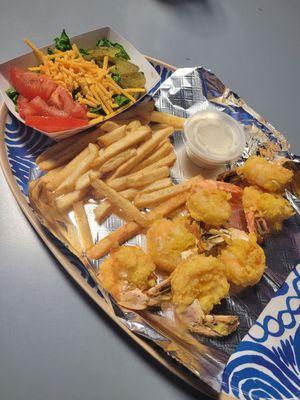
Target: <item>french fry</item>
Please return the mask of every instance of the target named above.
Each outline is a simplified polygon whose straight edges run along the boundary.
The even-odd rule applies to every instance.
[[[169,169],[166,165],[165,167],[150,169],[148,167],[147,171],[141,171],[137,173],[114,179],[107,182],[110,187],[117,191],[120,191],[130,187],[139,187],[147,185],[152,183],[159,179],[168,177],[169,173]]]
[[[133,135],[128,135],[104,149],[103,153],[99,155],[100,162],[103,163],[107,161],[116,155],[133,146],[134,146],[144,140],[148,139],[151,134],[151,129],[147,126],[142,126],[135,131]]]
[[[137,165],[131,170],[131,173],[133,173],[141,170],[145,168],[168,155],[172,152],[173,148],[173,147],[170,142],[166,142],[156,150],[153,154]]]
[[[135,149],[129,149],[119,154],[115,157],[109,160],[101,166],[100,171],[104,174],[111,172],[115,170],[122,165],[127,161],[133,158],[137,154],[137,150]]]
[[[89,176],[91,176],[97,178],[101,177],[102,175],[101,171],[93,169],[90,169],[82,175],[76,180],[75,185],[75,190],[81,190],[89,187],[90,185],[90,180]]]
[[[111,121],[106,121],[108,122],[104,122],[101,126],[101,129],[105,132],[110,132],[116,129],[120,126],[117,122]]]
[[[157,132],[147,141],[139,146],[137,150],[137,155],[129,160],[118,168],[112,175],[111,179],[119,177],[124,175],[129,172],[135,167],[140,164],[142,160],[156,148],[160,142],[168,138],[174,131],[173,127],[169,127]]]
[[[139,194],[135,197],[134,202],[134,203],[138,209],[139,208],[151,207],[157,204],[167,200],[170,198],[175,196],[189,189],[189,185],[179,184],[149,193]]]
[[[176,160],[176,156],[174,152],[171,152],[170,154],[163,158],[148,166],[137,172],[134,173],[137,174],[148,171],[153,169],[160,168],[165,166],[172,167]]]
[[[110,187],[119,192],[128,188],[129,188],[128,177],[126,176],[124,177],[122,177],[111,180],[106,180],[106,182]]]
[[[52,176],[49,182],[49,185],[52,190],[55,190],[72,172],[89,154],[89,148],[87,147],[83,150],[67,164],[66,164],[64,168],[56,174]]]
[[[80,176],[86,172],[97,155],[98,153],[98,147],[94,144],[90,143],[88,147],[88,151],[89,151],[88,155],[77,165],[67,177],[58,187],[56,190],[58,193],[62,193],[71,190],[75,185],[75,183]]]
[[[104,193],[108,200],[113,205],[117,208],[122,210],[126,217],[129,221],[133,220],[140,225],[146,227],[149,223],[147,216],[143,214],[128,200],[114,190],[101,180],[96,178],[91,178],[91,184],[94,188],[96,190]]]
[[[55,144],[49,148],[36,158],[36,162],[41,170],[51,170],[71,160],[83,150],[90,143],[94,143],[103,132],[98,128],[90,132],[84,132],[77,135],[73,137],[68,138],[60,142]]]
[[[139,187],[143,186],[148,185],[160,179],[168,177],[170,172],[168,167],[166,166],[162,166],[164,167],[159,168],[144,170],[137,173],[128,177],[128,186],[131,187]]]
[[[54,202],[53,193],[46,189],[44,182],[40,179],[37,179],[29,184],[30,188],[29,193],[30,202],[32,206],[39,214],[43,220],[43,224],[61,241],[68,244],[69,249],[76,255],[80,256],[82,250],[78,238],[78,236],[73,225],[67,216],[63,215],[55,206]]]
[[[103,156],[104,152],[104,148],[100,148],[99,150],[99,154],[98,155],[94,160],[91,165],[91,168],[97,168],[103,164],[102,160],[101,162],[101,157]]]
[[[141,122],[138,120],[134,120],[132,121],[127,125],[126,129],[127,133],[129,133],[133,131],[141,126]]]
[[[98,143],[103,146],[106,147],[126,136],[126,125],[122,125],[124,126],[119,126],[115,129],[103,135],[98,138]]]
[[[157,132],[157,131],[165,128],[169,126],[169,125],[161,123],[150,123],[150,128],[152,129],[153,133]]]
[[[57,174],[61,172],[64,167],[64,165],[60,165],[62,166],[56,167],[56,168],[49,171],[44,175],[40,178],[45,184],[51,186],[51,183],[53,179]]]
[[[102,202],[94,209],[95,218],[100,225],[109,215],[113,213],[114,208],[108,200],[106,200]],[[120,192],[119,194],[123,197],[129,200],[133,200],[137,194],[139,192],[135,189],[131,188]]]
[[[85,252],[94,245],[94,243],[91,232],[89,224],[82,200],[73,204],[73,209],[78,228],[79,233],[83,249]]]
[[[138,190],[133,188],[131,188],[124,190],[119,193],[120,195],[128,200],[132,201],[134,199],[138,192]]]
[[[70,192],[55,199],[56,206],[59,211],[63,212],[71,208],[73,204],[74,203],[79,201],[82,200],[85,195],[86,195],[87,191],[88,190],[84,189],[82,190],[78,190],[71,192]]]
[[[144,194],[149,193],[165,188],[169,187],[173,185],[172,180],[169,178],[164,178],[150,184],[142,188],[139,192],[139,194]]]
[[[122,188],[121,190],[127,187],[129,186],[124,185],[124,182],[127,181],[128,185],[131,178],[135,178],[137,175],[137,178],[141,177],[145,173],[150,174],[154,171],[163,167],[171,167],[174,163],[176,160],[176,155],[172,152],[167,156],[144,168],[143,169],[126,176],[113,179],[112,180],[113,176],[110,177],[107,181],[108,184],[115,188],[115,185],[119,185],[120,184]],[[167,176],[163,176],[158,178],[156,179],[160,179],[165,177]],[[147,184],[146,182],[145,185]]]
[[[106,254],[113,248],[118,245],[128,240],[137,234],[142,231],[143,228],[135,222],[129,222],[117,229],[109,235],[102,239],[96,244],[88,250],[87,254],[89,258],[94,259],[98,259],[102,257]],[[181,206],[185,203],[188,197],[188,192],[183,192],[176,196],[171,198],[154,209],[147,214],[151,222],[160,216],[162,217],[168,215]]]
[[[96,168],[100,166],[101,164],[99,157],[99,154],[98,154],[93,161],[90,166],[92,168]]]
[[[186,120],[186,118],[184,118],[176,116],[170,114],[157,111],[152,111],[149,115],[149,120],[152,122],[161,123],[169,125],[174,127],[174,129],[179,129],[179,130],[183,129],[184,124]]]
[[[159,144],[157,148],[158,149],[164,145],[168,143],[169,144],[171,144],[171,142],[169,138],[167,139],[166,139]]]
[[[112,213],[113,207],[107,200],[106,200],[102,202],[94,209],[94,213],[96,221],[100,224],[102,224],[105,219]]]

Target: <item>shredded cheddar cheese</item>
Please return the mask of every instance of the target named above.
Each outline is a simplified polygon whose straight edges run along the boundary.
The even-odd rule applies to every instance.
[[[105,115],[100,115],[90,109],[87,113],[87,117],[91,119],[89,123],[96,123],[115,115],[137,101],[131,94],[144,92],[145,88],[132,88],[124,89],[112,78],[109,65],[109,57],[104,55],[102,68],[96,64],[94,60],[87,60],[83,58],[76,44],[72,44],[72,49],[64,52],[54,48],[54,54],[45,54],[40,50],[28,39],[24,39],[24,42],[31,48],[38,59],[42,63],[38,66],[30,67],[28,69],[33,72],[39,72],[50,77],[58,84],[64,86],[69,92],[74,93],[76,90],[75,99],[78,103],[87,105],[93,109],[103,108]],[[114,101],[114,96],[122,94],[129,99],[128,103],[121,107]]]
[[[108,58],[109,60],[108,56],[104,56],[103,63],[103,69],[106,71],[108,67]]]

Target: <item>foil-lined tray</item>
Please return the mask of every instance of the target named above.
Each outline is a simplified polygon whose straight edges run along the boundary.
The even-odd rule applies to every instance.
[[[169,355],[208,385],[216,394],[220,391],[222,384],[222,374],[227,361],[244,336],[255,322],[261,312],[285,280],[299,256],[297,233],[300,227],[297,218],[293,217],[285,223],[282,231],[267,238],[264,245],[268,268],[261,281],[254,287],[248,288],[242,292],[231,296],[214,309],[214,314],[223,314],[238,315],[240,322],[237,332],[227,337],[219,339],[210,339],[195,335],[183,334],[173,321],[168,318],[168,314],[162,311],[155,311],[132,312],[121,308],[108,293],[98,286],[99,295],[103,296],[116,316],[132,331],[142,336],[161,348]],[[245,128],[247,145],[241,159],[225,166],[229,169],[242,162],[253,154],[261,154],[265,156],[283,155],[288,158],[292,157],[289,152],[289,146],[282,134],[249,107],[246,103],[230,90],[213,74],[204,68],[179,68],[162,84],[153,96],[157,109],[166,112],[180,116],[187,117],[200,110],[215,109],[225,112],[240,122]],[[172,139],[178,159],[170,174],[174,182],[178,183],[189,177],[200,173],[209,178],[216,177],[221,170],[201,170],[188,159],[185,151],[182,132],[175,132]],[[96,203],[91,199],[85,206],[91,227],[94,240],[98,241],[120,226],[124,222],[115,215],[109,216],[101,226],[95,223],[93,213]],[[101,267],[101,261],[89,260],[75,252],[96,284],[95,271]],[[127,243],[145,247],[145,239],[143,235],[138,235]],[[31,179],[36,179],[41,173],[34,167],[31,171]],[[51,232],[69,248],[68,244],[59,234],[48,227]],[[76,222],[72,211],[69,215],[69,221],[76,229]],[[47,224],[42,218],[42,223]]]

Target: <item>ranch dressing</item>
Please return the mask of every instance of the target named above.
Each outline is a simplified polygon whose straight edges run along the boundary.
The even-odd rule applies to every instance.
[[[186,150],[189,157],[196,164],[203,167],[213,167],[219,165],[224,164],[237,158],[241,155],[245,146],[245,134],[242,125],[226,114],[218,111],[202,111],[195,114],[186,121],[184,129]]]

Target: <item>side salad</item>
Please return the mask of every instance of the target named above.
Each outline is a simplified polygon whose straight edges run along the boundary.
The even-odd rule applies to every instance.
[[[71,43],[70,39],[64,29],[61,35],[55,38],[53,47],[49,47],[46,54],[40,50],[28,39],[23,39],[32,49],[39,62],[37,66],[29,67],[27,71],[19,68],[12,68],[10,74],[10,81],[12,85],[6,92],[16,106],[17,110],[27,125],[49,132],[72,129],[100,122],[111,117],[125,109],[135,102],[145,91],[145,76],[138,66],[132,63],[128,54],[121,44],[112,42],[106,38],[99,38],[94,48],[84,49],[78,47],[76,43]]]

